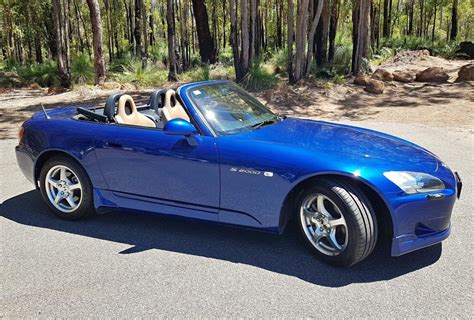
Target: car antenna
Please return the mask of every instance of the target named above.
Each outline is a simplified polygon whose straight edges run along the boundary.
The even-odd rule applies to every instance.
[[[47,113],[42,103],[40,103],[42,110],[47,120],[48,119],[49,121],[50,117]]]

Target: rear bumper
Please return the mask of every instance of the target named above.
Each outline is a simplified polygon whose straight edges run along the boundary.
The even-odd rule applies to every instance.
[[[28,152],[24,146],[25,145],[19,145],[15,147],[15,151],[17,160],[17,162],[21,170],[24,175],[28,180],[29,181],[35,185],[36,185],[34,170],[34,161],[32,155]]]

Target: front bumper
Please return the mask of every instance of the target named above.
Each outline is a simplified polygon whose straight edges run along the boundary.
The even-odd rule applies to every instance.
[[[394,200],[396,204],[394,211],[394,234],[391,251],[392,256],[399,256],[420,249],[436,244],[444,240],[450,235],[451,229],[451,214],[456,199],[460,197],[462,188],[462,183],[458,174],[454,172],[455,181],[452,188],[443,190],[435,195],[429,194],[419,194],[408,196],[401,196]]]

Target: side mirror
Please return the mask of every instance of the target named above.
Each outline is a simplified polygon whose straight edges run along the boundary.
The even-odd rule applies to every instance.
[[[186,139],[191,146],[197,146],[199,142],[197,138],[198,132],[196,128],[192,124],[185,120],[177,118],[179,119],[175,119],[168,121],[165,125],[163,130],[166,134],[173,135],[181,135],[186,137]]]

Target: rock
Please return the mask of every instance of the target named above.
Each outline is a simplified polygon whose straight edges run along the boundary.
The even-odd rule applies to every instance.
[[[461,67],[458,73],[458,77],[456,80],[456,82],[465,81],[474,81],[474,63],[470,63],[472,64],[468,64]]]
[[[470,59],[474,59],[474,43],[470,41],[464,41],[459,44],[460,49],[456,51],[457,56],[462,56],[467,57]]]
[[[421,50],[419,50],[419,52],[420,56],[431,56],[432,54],[432,49],[430,48],[421,48]]]
[[[444,68],[440,67],[431,67],[417,73],[416,76],[416,81],[423,82],[436,82],[441,83],[446,82],[449,78],[449,76]]]
[[[368,76],[362,73],[358,73],[355,77],[354,80],[354,84],[357,85],[362,86],[366,86],[368,81]]]
[[[393,78],[395,81],[407,83],[412,82],[414,81],[415,77],[414,75],[408,72],[404,71],[397,70],[393,72]]]
[[[382,81],[378,80],[372,78],[368,80],[365,90],[370,93],[378,94],[382,94],[384,90],[384,84]]]
[[[55,95],[63,93],[67,91],[64,87],[60,87],[52,86],[54,87],[49,87],[48,90],[48,95]]]
[[[373,73],[372,78],[373,79],[383,81],[393,81],[394,78],[392,74],[388,71],[384,69],[380,68]]]
[[[121,85],[119,89],[121,90],[128,91],[132,91],[137,90],[137,86],[133,84],[127,83],[125,83]]]
[[[0,87],[22,87],[24,84],[24,80],[15,72],[0,72]]]
[[[98,87],[102,88],[100,89],[107,90],[120,90],[121,86],[121,84],[117,82],[106,82]]]
[[[33,90],[37,90],[41,89],[41,86],[37,83],[32,83],[29,87],[29,89]]]

